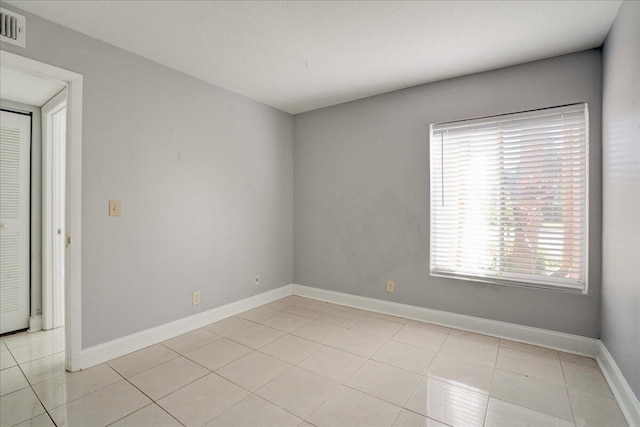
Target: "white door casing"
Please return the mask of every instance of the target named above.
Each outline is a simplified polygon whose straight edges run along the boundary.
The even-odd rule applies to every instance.
[[[67,88],[58,94],[42,107],[43,151],[43,232],[42,236],[43,258],[43,329],[53,329],[64,325],[64,294],[65,272],[65,238],[66,234],[65,217],[65,204],[66,182],[65,178],[66,162],[66,126]]]
[[[0,333],[4,333],[27,328],[29,321],[30,296],[29,257],[30,223],[30,170],[31,116],[1,110],[0,121]]]

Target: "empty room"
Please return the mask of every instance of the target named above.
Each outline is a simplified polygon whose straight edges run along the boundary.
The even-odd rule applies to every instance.
[[[640,4],[637,0],[551,1],[113,1],[1,0],[0,11],[0,426],[371,427],[375,426],[598,427],[640,426]]]

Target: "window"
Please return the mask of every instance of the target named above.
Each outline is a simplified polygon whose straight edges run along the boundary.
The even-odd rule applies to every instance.
[[[588,112],[586,103],[491,117],[432,125],[430,138],[431,174],[431,238],[430,275],[505,284],[567,289],[585,292],[587,280]]]

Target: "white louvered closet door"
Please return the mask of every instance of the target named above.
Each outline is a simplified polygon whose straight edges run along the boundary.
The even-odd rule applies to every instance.
[[[30,205],[30,140],[31,116],[1,110],[0,123],[0,333],[10,332],[28,327],[30,299],[29,271]]]

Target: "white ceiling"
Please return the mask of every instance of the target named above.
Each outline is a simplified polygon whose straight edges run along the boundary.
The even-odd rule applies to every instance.
[[[291,113],[297,113],[424,83],[498,68],[601,46],[622,0],[584,1],[242,1],[12,1],[5,2],[206,81]]]
[[[0,98],[6,100],[12,101],[34,106],[41,107],[48,101],[61,91],[65,87],[64,83],[54,80],[44,78],[12,69],[2,66],[0,69]]]

